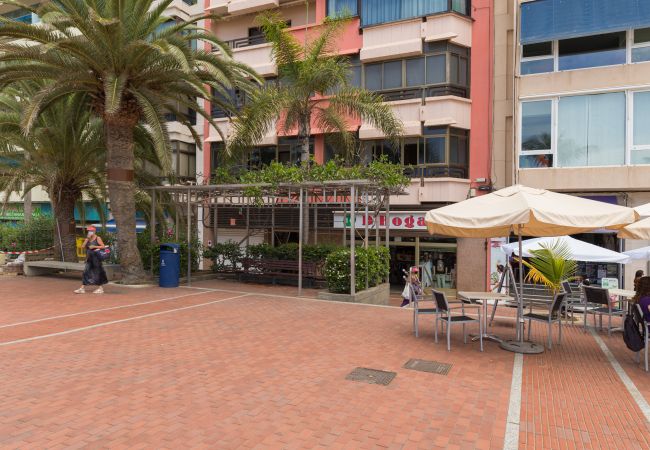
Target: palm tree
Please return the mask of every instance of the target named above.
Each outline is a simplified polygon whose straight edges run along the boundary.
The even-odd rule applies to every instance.
[[[559,240],[551,244],[542,244],[540,249],[531,250],[532,257],[527,261],[523,260],[523,263],[530,269],[528,274],[527,279],[533,282],[542,284],[549,288],[554,294],[560,292],[562,288],[562,282],[570,280],[574,278],[577,270],[577,263],[572,258],[571,250],[567,244]]]
[[[22,82],[0,92],[0,135],[4,138],[0,142],[0,188],[8,200],[10,193],[27,192],[37,186],[42,186],[50,198],[56,223],[54,234],[55,249],[66,261],[76,261],[76,248],[74,207],[83,202],[84,197],[99,205],[105,197],[106,178],[105,174],[106,150],[104,143],[102,121],[91,113],[88,95],[82,93],[72,94],[57,102],[40,114],[26,136],[23,132],[21,122],[25,109],[30,107],[33,96],[42,89],[42,83]],[[138,183],[153,183],[152,176],[148,171],[148,167],[162,168],[170,166],[169,159],[160,162],[153,150],[152,135],[142,126],[135,129],[134,135]],[[145,167],[145,161],[151,163]]]
[[[354,151],[357,140],[348,125],[349,119],[361,119],[383,131],[387,138],[396,143],[402,133],[402,123],[393,113],[382,97],[366,90],[349,85],[350,69],[349,58],[337,55],[335,45],[342,29],[350,18],[325,19],[321,32],[312,39],[302,43],[287,30],[287,22],[276,12],[264,12],[256,18],[266,38],[272,45],[273,56],[278,67],[279,84],[270,84],[250,94],[250,99],[233,124],[233,132],[226,149],[230,156],[245,154],[270,130],[277,124],[284,133],[291,134],[294,129],[301,143],[301,160],[303,164],[309,164],[311,127],[313,122],[323,133],[327,133],[349,157]],[[304,208],[303,237],[309,243],[309,208]]]
[[[287,22],[276,12],[265,12],[258,16],[257,21],[261,27],[267,41],[272,44],[273,56],[278,67],[279,84],[268,84],[263,88],[252,93],[245,107],[233,124],[233,133],[228,144],[229,154],[246,152],[259,141],[277,123],[282,131],[288,134],[295,129],[301,142],[301,159],[303,163],[309,161],[309,143],[312,122],[324,133],[333,133],[348,152],[355,146],[354,133],[348,130],[348,118],[360,118],[381,130],[390,140],[397,141],[402,133],[402,125],[382,97],[366,90],[349,85],[350,66],[348,57],[336,55],[336,42],[349,18],[326,19],[320,33],[312,39],[302,43],[287,30]]]
[[[197,26],[198,21],[214,18],[209,14],[167,26],[171,20],[163,14],[173,0],[56,0],[35,8],[20,6],[39,15],[42,22],[38,27],[0,17],[0,88],[21,79],[51,81],[34,95],[22,118],[23,131],[28,133],[42,113],[59,99],[73,93],[85,93],[90,97],[93,111],[102,121],[107,156],[106,160],[110,205],[117,227],[123,278],[125,282],[137,282],[145,277],[137,247],[135,233],[134,130],[142,122],[151,130],[157,154],[162,155],[172,151],[164,116],[169,111],[190,130],[199,146],[201,141],[191,125],[188,110],[195,111],[216,128],[210,115],[196,99],[206,99],[229,111],[234,110],[230,103],[213,97],[210,88],[217,94],[223,94],[234,86],[250,86],[255,76],[248,68],[232,60],[230,50],[210,33]],[[220,51],[221,57],[210,51],[192,49],[192,39],[209,42]],[[19,4],[12,0],[1,3]]]

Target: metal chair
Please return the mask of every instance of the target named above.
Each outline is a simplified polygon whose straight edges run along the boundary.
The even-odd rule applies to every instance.
[[[600,316],[600,329],[602,329],[602,316],[608,316],[608,335],[611,336],[612,326],[612,316],[623,317],[624,313],[622,309],[612,307],[611,305],[609,293],[607,289],[591,286],[583,286],[583,289],[585,297],[585,308],[584,315],[585,323],[584,327],[586,332],[587,322],[587,314],[592,314],[594,317],[594,327],[596,327],[596,316]],[[591,303],[596,306],[590,309],[586,306]]]
[[[435,324],[435,342],[438,343],[438,320],[446,324],[447,344],[447,350],[450,351],[451,325],[459,323],[463,325],[463,333],[464,343],[467,343],[466,324],[478,322],[479,328],[480,351],[483,352],[483,329],[481,317],[481,308],[478,306],[468,306],[462,303],[460,307],[455,307],[451,308],[444,293],[439,291],[434,290],[433,295],[436,302],[439,313],[436,317]],[[476,308],[478,315],[478,319],[465,315],[465,308]],[[461,314],[457,315],[453,314],[453,310],[461,310]]]
[[[577,284],[571,285],[570,281],[565,281],[561,283],[566,296],[563,309],[567,322],[573,321],[574,315],[576,311],[583,312],[585,307],[581,287]]]
[[[562,292],[555,295],[549,309],[548,314],[539,314],[530,312],[523,315],[524,320],[528,319],[528,338],[530,341],[531,327],[531,322],[534,321],[546,323],[548,324],[548,349],[552,348],[552,323],[558,323],[559,327],[559,337],[558,344],[561,344],[562,330],[562,323],[561,310],[565,300],[566,293]]]
[[[419,338],[419,315],[433,315],[438,316],[440,313],[434,303],[434,307],[432,308],[427,307],[423,308],[420,306],[421,302],[434,302],[433,298],[427,300],[423,294],[417,294],[411,283],[408,283],[409,291],[409,301],[413,308],[413,328],[415,336]]]
[[[636,323],[640,325],[643,330],[644,340],[645,345],[644,348],[645,370],[647,373],[649,370],[649,358],[650,330],[650,322],[646,321],[644,317],[643,312],[639,304],[635,304],[632,309],[632,314],[634,319]],[[639,362],[639,356],[640,352],[637,352],[637,362]]]

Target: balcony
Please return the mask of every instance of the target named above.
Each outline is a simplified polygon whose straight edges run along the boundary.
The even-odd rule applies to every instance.
[[[414,20],[391,23],[364,29],[363,36],[363,46],[360,52],[360,60],[366,62],[394,58],[398,56],[409,56],[418,55],[423,53],[422,39],[422,33],[421,29],[422,23],[422,19],[414,19]]]
[[[448,40],[453,43],[466,47],[471,47],[472,37],[472,23],[471,18],[454,14],[446,14],[435,16],[427,17],[427,21],[422,23],[422,37],[425,42],[430,42]]]
[[[436,97],[427,97],[422,108],[422,120],[425,126],[439,126],[448,125],[469,130],[471,127],[471,100],[455,96],[438,96]]]
[[[470,188],[470,179],[450,178],[443,177],[441,178],[434,178],[412,179],[410,185],[406,190],[407,194],[398,196],[391,196],[390,201],[391,205],[417,205],[429,203],[455,203],[466,199]]]
[[[176,16],[185,19],[201,14],[203,12],[202,3],[199,2],[199,0],[173,0],[166,10],[166,14],[169,16]]]
[[[272,126],[262,140],[255,145],[262,146],[277,145],[278,139],[275,126]],[[215,121],[219,129],[226,138],[226,139],[232,134],[232,124],[229,118],[217,118]],[[206,138],[206,142],[223,142],[223,139],[219,133],[214,129],[210,129],[209,134]]]
[[[425,22],[420,18],[404,21],[388,23],[363,29],[363,46],[360,53],[360,61],[367,62],[419,55],[423,53],[423,42],[448,41],[464,47],[471,47],[472,31],[472,24],[471,19],[457,14],[452,13],[427,17]]]
[[[422,123],[426,126],[451,126],[469,130],[471,125],[471,100],[457,96],[465,88],[450,85],[411,89],[405,89],[382,92],[394,113],[403,123],[405,137],[422,136]],[[363,140],[384,138],[384,134],[379,130],[366,123],[362,123],[358,136]]]
[[[277,67],[272,56],[272,46],[268,43],[263,43],[263,44],[244,46],[237,48],[233,48],[233,58],[237,61],[246,64],[255,70],[261,77],[277,76]]]
[[[414,136],[422,136],[421,109],[422,102],[420,98],[390,102],[391,108],[396,117],[400,119],[403,124],[405,137]],[[363,140],[374,139],[380,139],[385,137],[382,131],[365,122],[363,122],[359,131],[359,138]]]
[[[211,0],[209,7],[207,9],[212,13],[224,15],[226,14],[231,15],[240,15],[257,12],[268,9],[277,8],[279,5],[279,0]]]

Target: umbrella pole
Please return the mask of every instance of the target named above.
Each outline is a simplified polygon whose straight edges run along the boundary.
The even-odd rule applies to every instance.
[[[524,341],[523,337],[524,333],[523,328],[523,294],[523,255],[521,229],[521,225],[519,225],[518,230],[519,268],[519,286],[517,324],[517,338],[520,343]]]
[[[517,303],[517,308],[516,339],[504,341],[500,342],[500,347],[505,350],[517,353],[528,354],[538,354],[544,352],[544,346],[530,341],[524,341],[523,318],[523,260],[522,225],[518,225],[517,232],[518,236],[519,258],[519,286],[517,289],[517,281],[514,282],[515,288],[515,295]]]

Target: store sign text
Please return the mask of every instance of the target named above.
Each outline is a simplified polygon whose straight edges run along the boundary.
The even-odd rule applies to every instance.
[[[390,229],[408,230],[426,230],[425,213],[391,212],[389,226]],[[368,215],[366,220],[365,214],[355,214],[355,229],[365,228],[366,222],[369,228],[374,229],[377,223],[381,229],[386,227],[386,214],[382,212],[377,219],[372,215]],[[351,228],[351,221],[350,214],[344,214],[341,212],[334,213],[334,229]]]

